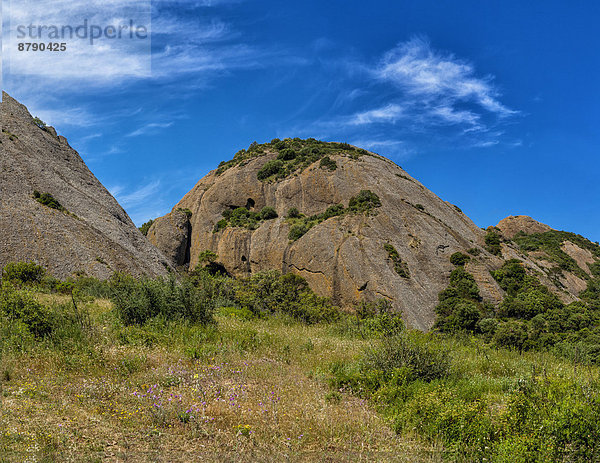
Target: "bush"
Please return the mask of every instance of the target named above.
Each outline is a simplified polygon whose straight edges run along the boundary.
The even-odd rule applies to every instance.
[[[385,390],[396,389],[394,395],[403,393],[398,389],[405,389],[409,383],[416,381],[428,382],[445,378],[450,374],[450,359],[449,354],[434,343],[430,335],[418,332],[404,332],[399,335],[384,337],[367,348],[358,363],[354,365],[348,365],[336,363],[331,366],[332,376],[329,383],[336,388],[347,388],[363,396],[375,396],[379,394],[383,395]]]
[[[67,211],[50,193],[41,193],[36,190],[33,192],[33,197],[41,204],[50,208],[55,209],[61,211]]]
[[[381,206],[381,201],[377,194],[369,190],[361,190],[358,195],[350,199],[348,209],[354,212],[367,212],[373,209]]]
[[[126,325],[143,324],[154,317],[161,317],[168,320],[179,319],[205,324],[211,322],[214,305],[214,300],[187,280],[180,283],[172,276],[167,279],[160,278],[154,279],[143,278],[138,280],[128,275],[115,273],[109,281],[112,292],[111,297],[117,317]]]
[[[512,320],[499,324],[499,325],[494,336],[494,340],[498,346],[516,349],[521,351],[527,339],[527,332],[526,325],[521,322]]]
[[[321,159],[320,163],[320,167],[326,168],[331,171],[333,171],[337,169],[337,163],[328,156],[326,156]]]
[[[175,210],[184,214],[185,214],[188,219],[190,219],[193,215],[192,211],[188,208],[179,208]]]
[[[257,178],[260,180],[265,180],[270,177],[275,176],[281,173],[284,165],[283,161],[279,160],[271,160],[266,163],[257,173]]]
[[[389,372],[399,369],[407,370],[409,380],[433,381],[448,376],[450,371],[450,359],[448,353],[439,348],[435,343],[429,341],[428,336],[413,333],[383,338],[380,345],[367,351],[363,361],[363,369],[368,370],[373,370]]]
[[[500,236],[491,226],[487,232],[485,236],[485,246],[488,251],[492,254],[498,256],[502,256],[501,241]]]
[[[470,257],[460,252],[454,252],[450,257],[450,261],[453,265],[458,266],[464,266],[470,259]]]
[[[147,236],[149,230],[154,222],[154,219],[150,219],[150,220],[146,222],[140,227],[139,228],[140,232],[145,236]]]
[[[309,231],[310,227],[307,224],[303,223],[301,224],[296,224],[291,227],[288,236],[288,238],[292,241],[298,240],[300,238]]]
[[[269,220],[274,219],[278,217],[278,215],[274,208],[269,206],[265,206],[260,212],[260,216],[261,220]]]
[[[472,275],[465,271],[464,267],[460,266],[450,273],[450,283],[448,287],[440,293],[438,297],[440,302],[435,309],[437,316],[435,328],[442,332],[475,331],[482,316],[483,308],[481,302],[481,297],[476,283]]]
[[[372,302],[364,301],[360,301],[355,308],[356,317],[351,319],[356,321],[356,330],[352,330],[352,327],[346,325],[346,332],[355,331],[363,337],[380,337],[397,335],[404,331],[405,327],[400,314],[392,312],[392,306],[390,301],[386,299],[379,299]]]
[[[277,157],[278,160],[288,161],[292,160],[296,158],[297,154],[293,149],[287,148],[289,149],[284,149],[280,151]]]
[[[34,124],[41,129],[45,130],[47,128],[47,124],[39,118],[38,117],[34,117],[33,120]]]
[[[41,338],[50,334],[56,325],[56,321],[53,313],[43,305],[36,301],[31,293],[14,289],[9,283],[3,283],[0,292],[0,313],[9,320],[21,322],[36,338]]]
[[[407,264],[403,262],[398,252],[393,245],[388,243],[384,243],[384,250],[388,253],[388,257],[392,262],[394,266],[394,269],[397,274],[403,278],[410,278],[410,273]]]
[[[6,264],[6,265],[2,271],[2,280],[10,282],[14,284],[33,284],[41,282],[45,274],[45,270],[43,267],[31,262],[11,262]]]
[[[228,223],[227,219],[223,218],[216,223],[213,229],[213,233],[216,233],[226,228],[228,224]]]
[[[236,295],[236,300],[242,308],[246,308],[258,316],[278,313],[286,314],[306,323],[314,323],[322,321],[331,321],[339,318],[339,312],[327,299],[316,296],[310,289],[307,282],[301,277],[292,273],[282,275],[274,270],[255,274],[247,280],[237,282]]]
[[[287,213],[286,218],[290,219],[291,218],[300,218],[302,215],[296,207],[293,207],[289,209]]]
[[[520,260],[512,259],[505,262],[500,269],[492,272],[494,279],[498,282],[502,289],[506,291],[510,296],[514,296],[525,286],[527,277],[525,269]]]

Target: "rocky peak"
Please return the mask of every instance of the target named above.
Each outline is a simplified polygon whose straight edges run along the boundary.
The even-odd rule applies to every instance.
[[[53,128],[32,117],[25,106],[4,93],[1,108],[2,121],[0,171],[0,267],[11,261],[34,261],[46,267],[53,275],[63,278],[78,272],[105,278],[117,270],[136,274],[158,275],[166,273],[168,262],[139,232],[123,209],[89,170],[77,152],[71,148],[64,137],[58,136]]]
[[[500,265],[501,260],[484,250],[484,232],[456,207],[442,200],[390,160],[370,152],[345,144],[320,142],[313,140],[286,139],[249,147],[205,176],[174,208],[174,212],[156,221],[148,233],[149,240],[171,256],[188,255],[190,268],[195,266],[201,253],[207,250],[215,252],[228,272],[235,276],[247,276],[252,273],[272,269],[300,274],[318,294],[332,298],[339,305],[349,307],[360,299],[387,298],[411,326],[427,330],[433,324],[439,292],[447,286],[449,274],[453,267],[449,260],[451,253],[476,248],[481,255],[473,265],[491,300],[501,300],[501,291],[486,269]],[[175,214],[178,209],[190,210],[189,239]],[[161,237],[177,237],[174,242],[165,243]],[[180,251],[183,246],[189,246],[186,252]]]
[[[527,234],[543,233],[554,229],[547,225],[537,221],[530,217],[523,215],[517,216],[509,216],[499,222],[497,226],[505,237],[512,239],[517,233],[521,232]]]

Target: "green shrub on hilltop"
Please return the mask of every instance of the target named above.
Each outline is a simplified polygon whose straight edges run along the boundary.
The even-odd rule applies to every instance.
[[[275,137],[270,143],[262,144],[253,143],[247,150],[240,150],[232,160],[220,163],[215,174],[220,175],[231,167],[243,165],[250,160],[268,154],[277,154],[276,159],[268,161],[257,174],[259,180],[264,181],[279,180],[302,171],[315,162],[319,162],[319,167],[325,168],[331,171],[336,170],[338,166],[332,156],[343,155],[356,160],[361,156],[371,154],[363,149],[358,149],[346,143],[324,142],[311,138],[304,140],[298,138],[281,140]]]
[[[321,158],[319,166],[325,168],[326,168],[331,171],[333,171],[337,169],[337,163],[328,156]]]
[[[271,177],[279,175],[283,170],[284,165],[283,161],[278,159],[276,160],[272,160],[267,162],[257,173],[257,178],[260,180],[265,180]]]

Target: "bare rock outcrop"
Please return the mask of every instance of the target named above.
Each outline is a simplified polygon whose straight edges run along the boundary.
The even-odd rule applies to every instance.
[[[553,229],[547,225],[537,221],[530,217],[523,215],[517,216],[509,216],[499,222],[497,226],[505,237],[512,239],[517,233],[522,232],[526,234],[544,233]]]
[[[173,258],[173,249],[179,249],[188,238],[178,232],[177,208],[191,210],[189,249],[190,268],[194,268],[202,251],[214,251],[228,272],[235,276],[247,276],[252,273],[272,269],[300,274],[318,294],[332,298],[335,303],[348,307],[360,299],[387,298],[410,326],[429,330],[435,319],[434,308],[438,301],[438,293],[447,286],[452,266],[448,259],[453,252],[477,248],[480,252],[477,264],[473,264],[478,282],[490,299],[499,303],[503,293],[488,271],[501,266],[502,260],[484,250],[484,232],[456,207],[442,200],[388,159],[371,153],[358,156],[352,151],[341,150],[330,158],[338,165],[333,171],[317,161],[283,178],[260,181],[257,175],[265,165],[276,158],[277,152],[267,146],[263,155],[251,157],[225,170],[213,171],[203,178],[175,207],[172,213],[155,221],[148,234],[150,241],[171,257],[173,265],[181,263]],[[369,214],[361,213],[345,214],[322,221],[296,240],[290,240],[289,233],[294,222],[285,218],[289,210],[295,208],[306,216],[321,214],[331,205],[341,204],[345,207],[362,190],[371,190],[380,198],[381,206]],[[266,206],[274,207],[278,215],[276,219],[261,221],[256,229],[228,226],[219,229],[218,222],[223,219],[223,212],[242,207],[257,212]],[[386,249],[386,243],[395,249],[406,272],[397,272],[394,259]],[[173,236],[174,243],[161,237]]]
[[[1,107],[2,123],[0,169],[0,268],[10,261],[32,261],[44,266],[56,277],[63,278],[79,273],[105,278],[115,271],[123,271],[133,274],[162,275],[170,265],[165,257],[144,238],[123,209],[90,171],[76,151],[71,148],[65,138],[57,135],[54,129],[34,120],[26,108],[4,92]],[[49,194],[56,202],[52,208],[33,197],[35,191],[41,194]]]
[[[148,232],[147,238],[166,256],[175,267],[180,267],[189,262],[189,258],[190,244],[189,245],[191,227],[189,214],[185,211],[179,209],[166,216],[156,219]]]

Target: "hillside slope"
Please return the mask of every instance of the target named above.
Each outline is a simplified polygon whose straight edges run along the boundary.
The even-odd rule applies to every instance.
[[[141,234],[123,209],[90,171],[76,151],[71,148],[65,138],[57,135],[52,127],[45,127],[33,119],[26,108],[4,92],[1,107],[2,121],[0,171],[0,267],[11,261],[34,261],[44,266],[56,277],[64,278],[79,272],[103,278],[110,276],[115,270],[136,274],[160,275],[165,273],[169,263]],[[33,193],[37,191],[42,197],[36,199]]]

